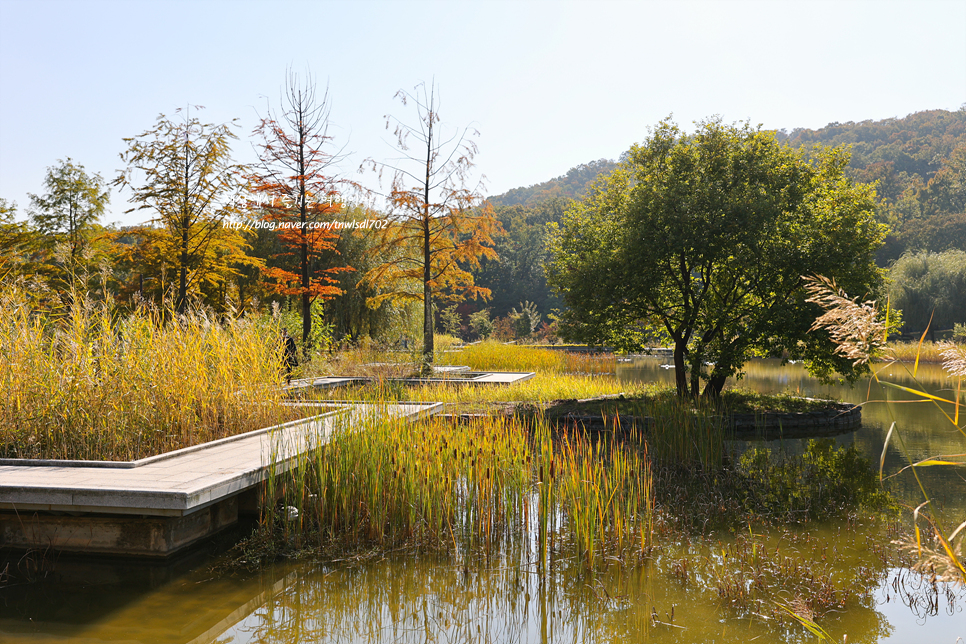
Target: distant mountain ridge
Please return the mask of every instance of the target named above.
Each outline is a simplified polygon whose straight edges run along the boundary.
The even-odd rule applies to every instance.
[[[909,250],[930,250],[938,252],[952,248],[966,249],[966,103],[959,111],[926,110],[898,118],[841,123],[834,122],[816,130],[801,128],[776,131],[776,138],[794,147],[849,145],[852,151],[849,173],[854,180],[866,183],[877,182],[877,217],[892,230],[879,258],[881,265],[887,265]],[[585,196],[590,185],[599,175],[611,172],[617,165],[616,161],[601,159],[574,167],[565,174],[541,183],[513,189],[488,199],[496,207],[524,206],[533,207],[556,200],[564,203]]]
[[[610,172],[618,166],[614,160],[601,159],[573,167],[565,174],[547,181],[526,187],[514,188],[502,194],[487,198],[494,207],[501,206],[534,206],[556,198],[561,198],[567,200],[582,198],[586,193],[589,186],[600,174]]]
[[[850,174],[854,180],[867,183],[877,182],[877,218],[890,227],[890,233],[878,257],[879,265],[888,266],[906,251],[923,250],[938,252],[953,249],[966,250],[966,105],[956,111],[930,110],[914,113],[904,117],[854,123],[832,123],[818,130],[797,129],[784,138],[791,146],[832,145],[849,145],[851,149]]]
[[[966,106],[957,111],[931,110],[914,113],[902,118],[893,118],[876,121],[868,120],[860,122],[832,123],[818,130],[796,129],[789,134],[782,131],[777,133],[778,138],[795,147],[816,145],[832,146],[849,145],[852,155],[850,165],[857,180],[864,181],[880,180],[880,197],[892,199],[898,195],[888,186],[884,186],[882,179],[889,175],[899,176],[905,173],[905,182],[917,175],[924,185],[936,174],[957,148],[966,144]],[[883,188],[890,191],[886,194],[882,193]]]

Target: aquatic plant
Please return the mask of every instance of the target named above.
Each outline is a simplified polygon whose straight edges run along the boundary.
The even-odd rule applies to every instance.
[[[836,448],[832,439],[808,440],[804,453],[797,457],[782,453],[777,455],[770,449],[755,448],[742,454],[737,465],[737,476],[743,479],[742,491],[743,503],[748,510],[760,515],[774,517],[784,522],[823,521],[841,517],[860,509],[878,513],[892,514],[898,508],[891,496],[880,487],[871,462],[861,456],[854,445]]]
[[[50,310],[35,309],[20,286],[5,284],[0,295],[0,457],[11,458],[132,460],[269,426],[298,417],[299,412],[286,406],[280,388],[282,377],[276,335],[271,327],[261,327],[242,319],[218,320],[201,310],[180,315],[143,306],[124,316],[112,309],[109,303],[95,303],[80,293],[73,293],[71,306]]]
[[[653,506],[648,458],[633,445],[616,442],[605,445],[580,434],[570,435],[556,448],[547,424],[511,418],[483,418],[460,425],[440,418],[410,424],[374,414],[362,426],[338,430],[326,445],[303,455],[294,469],[276,472],[265,485],[264,498],[279,501],[269,504],[253,544],[264,544],[272,555],[282,546],[292,552],[304,548],[411,547],[493,555],[516,544],[529,543],[531,534],[539,535],[538,561],[554,557],[554,548],[570,542],[589,567],[600,565],[604,556],[622,558],[649,549]]]
[[[760,615],[780,620],[789,616],[781,603],[792,608],[795,613],[810,620],[853,603],[866,601],[869,588],[876,586],[884,576],[883,571],[864,568],[860,574],[842,579],[824,553],[827,547],[820,539],[811,540],[784,531],[781,541],[774,542],[748,528],[729,543],[716,543],[708,546],[708,554],[695,562],[688,578],[712,590],[719,600],[746,615]]]
[[[538,372],[534,378],[507,386],[477,386],[470,383],[449,382],[445,383],[405,384],[385,378],[366,385],[304,393],[307,398],[371,401],[431,400],[455,406],[461,411],[481,410],[494,403],[538,403],[564,399],[576,399],[635,392],[639,386],[600,376],[561,374]]]
[[[508,371],[535,371],[557,374],[563,373],[590,374],[614,373],[616,369],[616,357],[612,354],[592,354],[561,351],[524,345],[511,345],[492,340],[485,340],[476,344],[465,346],[461,350],[443,354],[440,358],[442,364],[456,364],[467,365],[473,370]]]
[[[944,520],[932,505],[932,499],[917,471],[924,467],[964,467],[966,454],[936,455],[923,459],[913,459],[903,441],[901,428],[894,418],[885,439],[880,460],[880,478],[882,478],[886,452],[893,438],[909,464],[909,468],[924,500],[913,512],[914,538],[905,545],[912,547],[913,539],[918,554],[927,555],[916,568],[926,566],[939,569],[940,579],[953,579],[966,585],[966,560],[963,556],[966,520],[950,531],[944,524]],[[810,296],[809,301],[820,305],[825,312],[816,320],[815,327],[827,330],[839,345],[839,351],[857,362],[866,362],[878,356],[891,357],[880,349],[887,343],[889,323],[879,321],[880,314],[874,302],[857,304],[825,277],[808,278]],[[940,349],[945,371],[956,380],[955,395],[944,397],[927,393],[922,386],[906,387],[879,378],[881,369],[872,376],[880,384],[918,397],[919,401],[931,403],[940,409],[953,429],[961,435],[966,449],[966,426],[960,425],[960,407],[962,403],[962,379],[966,374],[966,351],[954,343],[948,343]],[[908,363],[891,360],[888,365],[897,364],[907,372],[912,381],[916,381],[924,341],[929,331],[928,325],[920,338],[911,371]],[[936,546],[932,549],[925,545],[920,523],[924,524]],[[947,412],[951,407],[952,415]]]

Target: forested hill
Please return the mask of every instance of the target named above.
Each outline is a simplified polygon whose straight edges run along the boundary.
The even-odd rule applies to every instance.
[[[880,179],[880,194],[884,189],[890,193],[880,195],[893,199],[897,196],[891,183],[883,185],[881,179],[887,176],[899,177],[903,172],[909,180],[914,176],[924,183],[931,179],[956,148],[966,144],[966,108],[957,111],[933,110],[914,113],[902,118],[894,118],[876,121],[832,123],[818,130],[796,129],[790,134],[778,133],[778,137],[797,147],[819,144],[826,146],[851,145],[852,158],[850,164],[857,179],[868,180]],[[870,166],[875,167],[870,174]]]
[[[487,198],[494,207],[519,205],[532,206],[557,198],[561,198],[566,200],[583,198],[591,182],[600,174],[610,172],[617,166],[614,161],[601,159],[571,168],[566,174],[544,182],[526,187],[512,189],[503,194]]]
[[[854,180],[865,182],[877,181],[878,217],[892,230],[877,258],[881,266],[889,266],[906,251],[923,250],[939,252],[951,249],[966,249],[966,106],[958,111],[932,110],[892,119],[830,124],[818,130],[801,129],[777,132],[778,139],[797,147],[850,145],[852,154],[849,172]],[[575,167],[562,176],[535,185],[515,189],[489,199],[508,234],[497,240],[498,261],[484,261],[482,267],[474,272],[478,284],[493,289],[493,300],[466,306],[467,311],[488,307],[494,316],[503,316],[525,301],[536,304],[542,315],[563,304],[548,290],[541,265],[546,259],[546,223],[559,220],[571,200],[583,197],[596,176],[614,170],[616,162],[602,159]]]
[[[933,110],[914,113],[903,118],[830,124],[818,130],[797,129],[788,134],[779,131],[778,136],[793,146],[811,146],[817,144],[828,146],[850,145],[852,155],[850,167],[853,179],[864,182],[877,181],[878,219],[890,226],[891,232],[879,256],[880,263],[886,266],[908,250],[928,250],[938,252],[950,249],[966,249],[966,106],[957,111]]]

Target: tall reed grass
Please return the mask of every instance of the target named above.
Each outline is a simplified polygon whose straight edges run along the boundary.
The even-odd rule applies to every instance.
[[[621,397],[587,401],[577,404],[574,409],[567,405],[562,408],[562,412],[579,411],[580,416],[597,415],[608,424],[615,423],[626,428],[633,424],[640,424],[647,442],[650,458],[656,463],[702,468],[711,471],[721,466],[724,458],[724,441],[730,436],[729,421],[731,409],[720,402],[702,398],[694,399],[678,397],[673,387],[658,384],[641,386],[635,391]]]
[[[647,444],[643,443],[643,452],[626,448],[612,441],[590,441],[586,433],[564,434],[556,459],[551,460],[551,484],[556,486],[554,493],[563,509],[567,524],[566,533],[573,536],[578,550],[589,567],[593,567],[599,558],[610,553],[623,554],[630,549],[643,554],[649,549],[653,527],[650,462],[647,457]],[[559,474],[554,478],[554,468],[558,468]]]
[[[24,292],[14,285],[5,285],[0,296],[0,458],[132,460],[276,424],[297,417],[298,411],[283,406],[278,340],[272,328],[233,318],[222,323],[199,311],[184,316],[141,308],[128,315],[117,315],[108,304],[98,304],[75,292],[72,305],[56,311],[33,310]]]
[[[909,387],[874,377],[882,385],[918,396],[920,401],[935,404],[949,421],[949,428],[963,438],[963,453],[913,458],[903,441],[902,432],[888,403],[887,407],[893,419],[885,439],[880,460],[880,480],[890,441],[894,440],[904,457],[924,500],[913,512],[914,538],[906,545],[921,558],[916,570],[930,570],[941,579],[950,580],[966,585],[966,519],[952,530],[933,506],[933,498],[919,474],[920,468],[929,467],[959,468],[964,466],[963,458],[966,454],[966,426],[960,422],[960,408],[963,403],[962,381],[966,374],[966,347],[950,342],[944,342],[924,353],[925,339],[929,331],[928,324],[912,355],[907,351],[894,356],[912,379],[917,383],[919,364],[926,358],[937,358],[932,352],[937,350],[947,374],[957,382],[946,397],[930,394],[921,386]],[[851,299],[830,280],[820,277],[808,278],[810,297],[807,301],[819,304],[826,312],[813,324],[813,329],[827,329],[838,345],[836,351],[860,364],[889,353],[880,349],[888,340],[888,311],[883,322],[875,302],[858,303],[857,298]],[[941,406],[949,405],[954,409],[951,416]]]
[[[381,380],[362,386],[318,392],[318,397],[369,402],[390,401],[433,401],[445,403],[462,412],[482,410],[501,404],[531,405],[539,409],[545,403],[625,394],[625,398],[619,401],[612,399],[601,402],[601,416],[620,422],[623,416],[626,428],[641,419],[647,419],[646,438],[651,459],[662,462],[713,469],[723,464],[724,442],[729,434],[727,413],[710,401],[681,399],[666,387],[631,384],[603,376],[538,373],[534,378],[509,386],[478,386],[457,383],[409,385],[389,380]]]
[[[653,505],[648,457],[629,445],[592,443],[585,435],[571,436],[555,449],[547,424],[504,418],[487,418],[460,425],[439,418],[412,424],[375,415],[364,426],[340,430],[327,445],[303,455],[297,467],[277,474],[269,483],[268,498],[282,497],[279,503],[268,508],[255,542],[274,548],[283,543],[295,549],[308,547],[411,546],[448,549],[460,553],[492,553],[530,543],[531,535],[539,535],[540,552],[535,555],[544,562],[552,553],[548,544],[573,543],[589,567],[599,565],[604,556],[621,557],[650,547]]]
[[[635,416],[650,418],[646,434],[651,458],[657,462],[692,467],[696,466],[708,471],[721,467],[724,458],[725,440],[730,433],[727,415],[712,402],[702,399],[683,399],[668,391],[665,395],[653,394],[629,407]]]
[[[916,342],[890,342],[885,346],[884,357],[901,362],[908,363],[924,362],[933,363],[943,363],[942,351],[947,342],[936,342],[924,341],[920,344]]]

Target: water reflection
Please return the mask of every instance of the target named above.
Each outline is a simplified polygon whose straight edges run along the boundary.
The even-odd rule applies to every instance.
[[[693,576],[684,580],[672,573],[672,560],[689,559],[696,563],[719,556],[724,546],[715,541],[666,548],[642,566],[588,574],[578,562],[559,557],[551,570],[541,572],[526,544],[495,559],[467,561],[423,553],[314,564],[294,564],[266,568],[254,574],[214,572],[211,559],[187,560],[168,566],[62,560],[34,566],[35,583],[0,589],[0,641],[13,644],[51,642],[86,644],[113,642],[177,644],[289,644],[293,642],[387,643],[430,642],[629,642],[684,643],[807,642],[815,639],[796,624],[778,627],[763,616],[732,610],[714,590],[712,578]],[[798,541],[773,536],[767,545],[803,562],[818,561],[836,577],[855,578],[856,591],[845,609],[825,615],[818,621],[837,641],[860,642],[953,642],[966,635],[965,592],[898,569],[889,569],[875,557],[875,545],[889,539],[879,526],[854,525],[826,527],[806,526]],[[895,419],[912,458],[963,451],[960,437],[934,406],[902,402],[904,394],[864,382],[854,388],[820,385],[799,365],[780,366],[775,360],[750,363],[743,385],[767,392],[793,391],[804,395],[862,402],[869,398],[894,401],[890,404],[867,404],[862,429],[836,440],[854,444],[877,463],[887,429]],[[921,474],[952,516],[966,516],[966,482],[948,469],[928,468]],[[618,368],[622,379],[673,382],[673,371],[660,368],[660,359],[642,359]],[[937,366],[925,365],[920,380],[934,392],[951,386]],[[918,503],[920,494],[906,473],[889,481],[909,503]],[[897,472],[907,461],[894,445],[886,453],[886,472]],[[776,448],[796,449],[797,441],[772,441]],[[893,381],[908,382],[899,372],[891,372]],[[802,544],[820,544],[821,555]]]
[[[506,553],[498,560],[461,561],[445,556],[414,554],[316,564],[294,564],[266,568],[255,574],[212,572],[210,562],[187,571],[154,572],[154,583],[130,567],[126,582],[92,571],[85,584],[83,567],[76,563],[70,577],[34,586],[28,597],[17,597],[18,589],[5,588],[2,595],[5,608],[0,618],[0,641],[12,643],[65,642],[80,644],[111,642],[179,644],[288,644],[293,642],[372,643],[476,642],[605,643],[628,642],[683,643],[688,642],[813,641],[796,623],[780,627],[760,615],[735,613],[713,590],[709,579],[682,580],[667,572],[671,557],[715,557],[720,545],[709,542],[664,551],[644,565],[626,571],[617,567],[589,574],[579,562],[559,558],[549,572],[540,570],[525,550]],[[787,542],[781,547],[792,556],[812,557],[808,542],[837,555],[821,565],[856,578],[856,592],[846,610],[830,613],[819,621],[839,641],[871,643],[926,640],[952,642],[964,634],[964,592],[897,569],[878,567],[863,545],[882,535],[859,528],[829,528],[804,534],[791,546]]]
[[[222,542],[198,549],[174,561],[158,562],[59,557],[55,558],[37,552],[27,556],[36,563],[30,571],[23,569],[24,555],[7,555],[6,560],[13,568],[22,567],[18,578],[0,588],[0,642],[67,642],[81,644],[100,642],[135,642],[169,644],[206,643],[216,641],[229,627],[264,605],[274,593],[286,571],[268,568],[257,575],[213,573],[212,564],[224,546]]]
[[[966,439],[949,420],[955,413],[952,405],[917,402],[914,394],[885,386],[872,379],[861,380],[855,386],[823,384],[810,376],[802,364],[781,364],[779,360],[764,359],[750,361],[745,367],[745,377],[737,383],[743,387],[764,393],[789,393],[809,397],[834,399],[863,405],[863,425],[859,430],[836,438],[839,444],[854,444],[872,463],[878,463],[889,427],[896,422],[896,432],[886,452],[884,473],[896,475],[887,482],[890,489],[908,504],[915,506],[923,500],[921,490],[909,470],[897,475],[909,463],[940,455],[961,454],[966,451]],[[966,516],[966,468],[931,467],[918,469],[919,477],[941,513],[956,525]],[[912,378],[911,365],[878,366],[880,379],[949,399],[956,394],[956,380],[948,378],[939,364],[919,364],[916,380]],[[632,363],[618,364],[617,377],[625,381],[674,383],[674,370],[663,368],[670,360],[656,358],[636,358]],[[802,441],[770,441],[770,447],[799,451]],[[960,427],[966,422],[965,417],[960,419]]]

